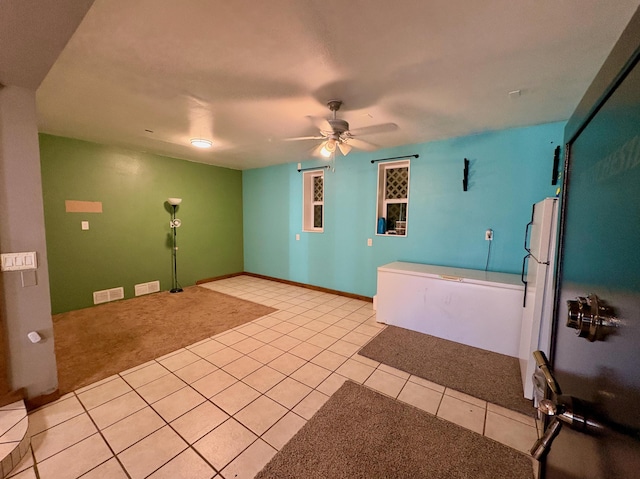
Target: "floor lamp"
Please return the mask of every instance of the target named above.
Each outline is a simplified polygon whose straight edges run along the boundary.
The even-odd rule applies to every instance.
[[[168,198],[168,202],[172,209],[172,216],[170,226],[173,232],[172,259],[173,268],[172,283],[172,288],[169,293],[178,293],[183,291],[178,282],[177,275],[177,235],[176,237],[177,229],[181,224],[181,221],[176,218],[176,208],[182,202],[182,198]]]

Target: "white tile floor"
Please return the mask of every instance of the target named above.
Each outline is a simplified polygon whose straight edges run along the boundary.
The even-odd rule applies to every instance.
[[[29,439],[26,435],[28,424],[27,412],[24,401],[20,400],[0,407],[0,478],[5,478],[14,467],[26,454],[28,449]]]
[[[206,478],[231,479],[252,478],[348,378],[526,453],[537,436],[535,420],[408,374],[358,355],[357,351],[385,326],[377,323],[370,303],[246,276],[239,276],[203,285],[211,289],[277,308],[276,312],[71,393],[30,414],[31,452],[9,476],[15,479],[132,478]]]

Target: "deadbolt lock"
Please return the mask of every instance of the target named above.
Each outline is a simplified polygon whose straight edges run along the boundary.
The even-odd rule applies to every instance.
[[[591,294],[587,298],[578,296],[577,300],[571,300],[567,301],[568,311],[567,326],[576,329],[579,337],[584,337],[590,341],[603,340],[617,329],[619,322],[615,316],[612,308],[604,304],[595,294]]]

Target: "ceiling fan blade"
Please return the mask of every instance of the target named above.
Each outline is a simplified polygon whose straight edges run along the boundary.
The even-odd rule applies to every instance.
[[[322,131],[332,131],[332,128],[330,124],[327,119],[318,117],[309,116],[308,118],[311,120],[315,127]]]
[[[381,133],[394,131],[398,129],[398,125],[394,123],[386,123],[364,127],[352,129],[348,132],[354,136],[358,136],[370,134]]]
[[[287,138],[280,140],[282,141],[291,142],[291,141],[312,140],[321,140],[325,139],[325,136],[305,136],[303,137],[299,137]]]
[[[368,151],[372,151],[376,150],[380,148],[380,146],[366,141],[354,138],[350,138],[348,141],[348,145],[356,148],[362,150]]]

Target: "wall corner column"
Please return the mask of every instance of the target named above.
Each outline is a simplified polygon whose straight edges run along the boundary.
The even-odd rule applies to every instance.
[[[35,91],[15,86],[0,87],[0,212],[0,249],[1,253],[36,251],[38,266],[35,272],[2,272],[0,284],[0,319],[4,321],[6,340],[2,346],[7,359],[7,376],[10,389],[26,388],[27,397],[32,398],[49,394],[55,391],[58,385],[51,312],[39,146],[36,113]],[[30,331],[37,331],[43,339],[38,343],[32,343],[27,336]]]

